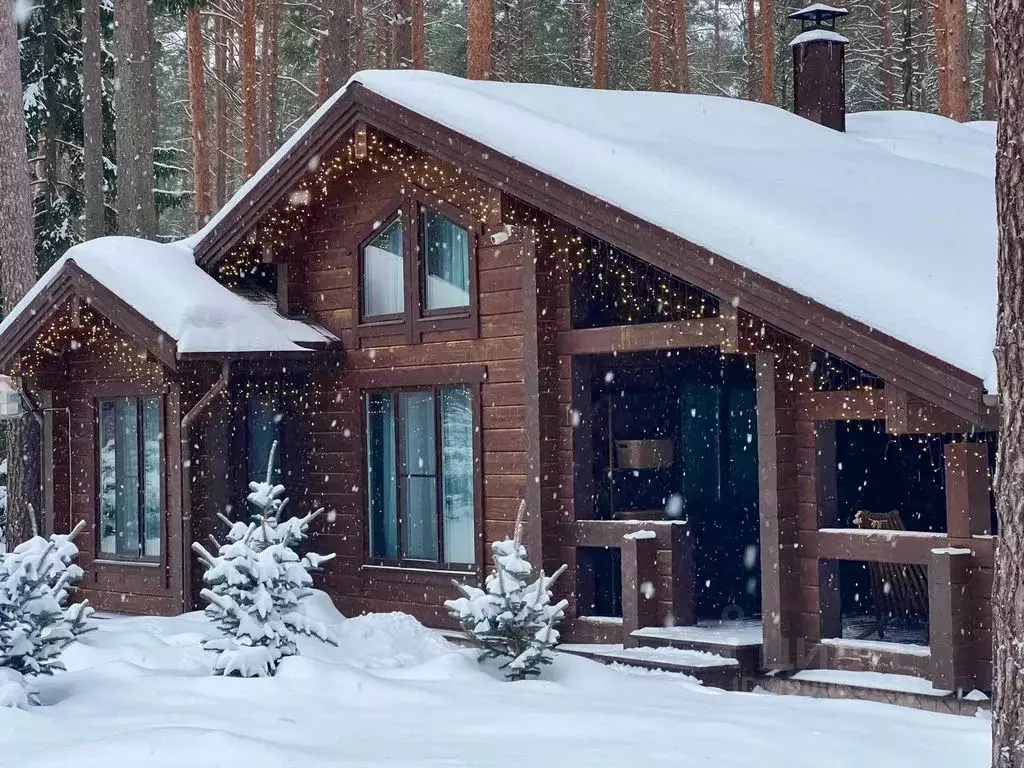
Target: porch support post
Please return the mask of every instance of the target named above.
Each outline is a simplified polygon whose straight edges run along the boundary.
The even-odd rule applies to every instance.
[[[544,561],[542,546],[542,448],[544,437],[542,433],[542,354],[540,335],[540,316],[543,300],[538,294],[538,275],[534,231],[527,227],[513,227],[509,239],[518,245],[520,256],[524,328],[523,333],[523,354],[525,401],[525,418],[524,425],[526,472],[523,541],[532,562],[540,567]]]
[[[621,557],[621,601],[623,622],[622,627],[624,647],[636,647],[639,642],[631,635],[635,630],[645,627],[657,625],[657,610],[658,604],[655,586],[658,582],[657,565],[657,540],[653,532],[648,536],[646,530],[633,534],[627,534],[624,538],[620,549]]]
[[[975,673],[973,662],[973,619],[968,589],[973,557],[971,550],[964,548],[943,548],[932,550],[928,573],[929,613],[929,638],[931,665],[931,680],[934,687],[947,690],[969,690],[974,687]]]
[[[991,510],[988,455],[988,443],[948,443],[944,448],[947,530],[951,539],[968,539],[974,535],[990,534],[991,525]]]
[[[758,434],[760,535],[763,633],[763,663],[770,669],[790,669],[796,665],[796,643],[799,614],[800,579],[797,558],[797,530],[796,467],[794,459],[796,444],[792,383],[777,375],[775,356],[771,353],[757,353],[756,358],[756,381]]]

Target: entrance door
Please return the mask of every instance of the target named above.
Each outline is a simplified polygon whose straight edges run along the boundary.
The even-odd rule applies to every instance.
[[[756,398],[753,373],[738,359],[723,364],[720,377],[705,377],[687,384],[681,399],[683,432],[684,510],[693,530],[695,559],[694,599],[698,619],[734,619],[760,615],[759,533]]]

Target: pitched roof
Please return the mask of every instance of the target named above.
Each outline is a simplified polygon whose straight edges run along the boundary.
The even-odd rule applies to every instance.
[[[776,107],[735,99],[693,95],[614,91],[474,81],[422,71],[367,71],[354,75],[348,90],[364,89],[698,246],[983,380],[990,391],[995,389],[994,343],[996,292],[996,232],[994,200],[994,133],[989,125],[962,125],[938,116],[915,113],[870,113],[848,116],[848,133],[836,133]],[[295,148],[308,143],[345,95],[344,89],[333,95],[188,245],[200,251],[236,210],[252,204],[251,195],[269,173],[280,173]]]
[[[84,276],[91,284],[83,289],[87,293],[104,289],[143,320],[168,342],[176,356],[191,354],[269,352],[303,352],[326,345],[334,339],[328,332],[303,322],[283,317],[272,307],[242,297],[219,283],[195,264],[191,250],[172,244],[162,244],[131,237],[103,237],[74,247],[55,263],[0,323],[0,340],[16,327],[29,321],[53,302],[47,291],[70,275]]]

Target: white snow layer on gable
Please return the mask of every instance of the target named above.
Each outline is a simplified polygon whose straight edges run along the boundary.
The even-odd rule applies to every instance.
[[[329,334],[305,323],[282,317],[274,310],[241,297],[219,283],[196,265],[189,249],[130,237],[103,237],[74,247],[48,270],[0,324],[0,335],[6,332],[13,322],[57,276],[68,262],[72,262],[150,321],[175,341],[178,353],[304,351],[302,344],[316,344],[332,338]]]
[[[995,391],[996,241],[992,131],[934,116],[903,113],[850,115],[847,135],[829,130],[781,109],[737,99],[665,93],[628,92],[474,81],[423,71],[365,71],[352,77],[373,92],[741,265],[983,379],[989,391]]]

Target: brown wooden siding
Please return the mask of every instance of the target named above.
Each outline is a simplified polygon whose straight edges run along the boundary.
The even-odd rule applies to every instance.
[[[165,374],[163,366],[148,359],[143,351],[131,345],[127,338],[109,328],[111,345],[76,347],[64,353],[62,376],[48,381],[50,406],[57,409],[51,419],[53,452],[52,473],[53,523],[55,531],[66,531],[81,519],[88,524],[77,539],[84,576],[79,585],[82,596],[100,610],[134,613],[173,614],[181,611],[180,571],[182,546],[180,526],[180,487],[178,467],[180,404],[176,382]],[[96,397],[161,395],[164,415],[164,471],[162,489],[165,507],[162,553],[158,564],[116,564],[99,555],[96,534],[98,522],[97,492]],[[70,443],[67,432],[68,415],[71,427]],[[105,322],[94,316],[92,322]]]
[[[368,336],[360,332],[358,321],[358,245],[377,222],[385,219],[406,188],[406,181],[394,173],[355,174],[318,215],[289,259],[305,263],[305,269],[287,274],[303,274],[303,284],[289,283],[289,293],[310,310],[311,318],[341,338],[347,351],[341,371],[317,371],[312,378],[320,406],[310,420],[309,501],[335,512],[314,536],[313,547],[338,553],[324,576],[324,584],[344,612],[404,610],[433,626],[451,625],[442,602],[453,595],[450,574],[410,569],[377,567],[367,563],[363,410],[362,393],[369,389],[475,381],[484,376],[477,387],[480,455],[474,458],[479,475],[477,572],[470,580],[480,577],[491,565],[486,542],[508,535],[527,485],[526,399],[524,360],[523,265],[534,263],[529,232],[518,232],[497,246],[489,238],[501,230],[500,225],[482,229],[477,255],[478,323],[471,329],[424,331],[421,343],[408,343],[402,333]],[[470,217],[479,212],[479,201],[492,195],[487,189],[470,184],[427,192]]]

